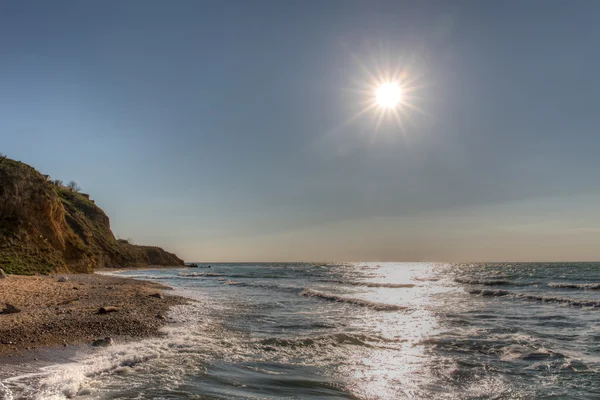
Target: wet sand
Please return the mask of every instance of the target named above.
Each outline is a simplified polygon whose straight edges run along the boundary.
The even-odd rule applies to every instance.
[[[166,322],[164,318],[171,306],[185,303],[186,299],[176,296],[171,296],[163,291],[168,287],[152,282],[146,282],[95,274],[79,274],[75,275],[39,276],[10,276],[5,279],[0,279],[0,313],[7,303],[20,309],[19,313],[0,314],[0,364],[12,358],[19,359],[28,358],[27,354],[42,354],[49,348],[62,349],[64,353],[69,353],[63,348],[75,345],[89,345],[95,340],[107,337],[118,338],[119,341],[155,335]],[[114,307],[116,311],[103,314],[98,312],[101,307]],[[60,282],[58,277],[65,277],[67,282]],[[51,352],[56,356],[56,351]]]

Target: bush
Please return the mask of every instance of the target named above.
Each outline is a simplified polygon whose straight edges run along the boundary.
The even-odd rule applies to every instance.
[[[72,191],[75,192],[80,192],[81,190],[81,188],[76,182],[72,180],[67,184],[67,188]]]

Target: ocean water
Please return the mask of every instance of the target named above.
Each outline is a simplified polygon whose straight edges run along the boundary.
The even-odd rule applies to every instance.
[[[76,358],[72,363],[54,365],[3,381],[0,385],[0,398],[10,399],[476,399],[600,399],[600,264],[433,264],[429,263],[249,264],[213,264],[211,268],[122,271],[115,274],[142,279],[158,280],[194,301],[172,309],[162,337],[118,345]]]

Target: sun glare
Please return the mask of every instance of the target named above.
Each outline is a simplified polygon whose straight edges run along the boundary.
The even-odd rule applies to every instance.
[[[401,86],[396,82],[388,82],[380,85],[376,90],[376,99],[377,105],[383,108],[389,109],[397,107],[400,103],[402,99],[403,92]]]
[[[356,95],[356,107],[351,115],[338,126],[332,130],[331,134],[343,131],[348,132],[361,132],[357,135],[367,134],[371,143],[376,140],[376,136],[380,134],[380,128],[384,127],[384,137],[393,141],[399,133],[410,141],[408,129],[414,124],[417,114],[427,115],[418,105],[423,101],[418,95],[422,88],[429,86],[423,79],[425,75],[425,69],[420,66],[417,61],[411,62],[412,55],[403,55],[393,59],[388,55],[375,55],[362,59],[357,54],[352,54],[357,67],[357,74],[351,77],[351,86],[345,89],[345,93]],[[374,123],[373,130],[365,125],[358,130],[349,127],[362,118],[370,120]]]

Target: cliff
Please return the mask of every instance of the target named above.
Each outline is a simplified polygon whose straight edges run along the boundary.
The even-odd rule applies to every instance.
[[[0,162],[0,268],[10,274],[27,274],[61,272],[90,272],[98,268],[105,268],[156,265],[171,266],[184,264],[176,255],[157,247],[147,246],[137,246],[115,238],[110,228],[109,218],[87,195],[74,192],[61,185],[56,185],[29,165],[6,158]]]

